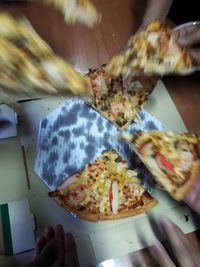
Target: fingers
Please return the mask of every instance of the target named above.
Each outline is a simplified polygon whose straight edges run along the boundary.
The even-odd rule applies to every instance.
[[[42,266],[60,267],[63,266],[64,258],[64,252],[63,243],[59,240],[54,238],[50,240],[43,249],[39,258],[38,257],[38,261],[41,263],[41,267]]]
[[[151,254],[154,259],[160,266],[165,267],[176,267],[174,263],[171,260],[169,256],[166,251],[162,245],[159,241],[157,241],[154,246],[150,249],[151,253]]]
[[[166,232],[166,227],[169,227],[165,225],[168,224],[168,225],[170,224],[176,232],[180,239],[182,243],[186,245],[187,246],[190,244],[185,237],[185,236],[182,230],[175,224],[167,218],[164,218],[162,221],[162,223],[164,226]]]
[[[187,26],[189,27],[184,27],[184,28],[178,31],[178,43],[183,47],[190,47],[189,51],[192,58],[193,58],[194,62],[199,64],[200,62],[200,50],[199,48],[195,48],[195,46],[199,44],[200,46],[200,28],[198,25],[197,27],[193,26]]]
[[[180,228],[168,219],[166,218],[165,218],[161,221],[169,241],[171,247],[168,247],[169,251],[172,251],[169,255],[163,245],[158,241],[156,243],[151,249],[150,247],[151,256],[154,258],[155,262],[159,264],[159,266],[166,267],[174,267],[178,266],[185,267],[195,267],[199,266],[200,259],[199,250],[190,243],[186,238],[184,234]],[[174,262],[178,262],[176,266]]]
[[[198,43],[200,43],[200,27],[188,27],[188,30],[187,27],[179,31],[179,36],[178,41],[181,46],[188,46],[186,47],[192,46]]]
[[[191,56],[195,63],[200,64],[200,49],[196,48],[192,49],[189,49],[189,52]]]
[[[55,262],[52,267],[58,267],[63,266],[65,254],[64,243],[64,234],[65,236],[64,230],[62,225],[57,225],[55,229],[55,240],[57,240],[58,249],[57,258]]]
[[[165,218],[163,221],[163,224],[167,235],[169,240],[172,247],[172,249],[181,267],[193,267],[195,266],[193,262],[192,257],[193,252],[189,242],[186,239],[182,231],[169,220]]]
[[[63,241],[64,241],[64,234],[65,236],[64,230],[62,225],[57,225],[55,229],[55,237]]]
[[[185,203],[195,211],[199,214],[200,214],[200,169],[196,179],[193,185],[192,186],[189,190],[184,199]],[[197,150],[199,158],[200,158],[200,143],[198,143],[197,146]]]
[[[46,227],[44,231],[44,237],[46,238],[47,242],[51,240],[53,237],[54,239],[55,232],[53,228],[51,227]]]
[[[147,254],[142,252],[142,251],[138,251],[134,253],[134,257],[130,259],[131,263],[127,261],[127,266],[140,267],[146,267],[150,265],[149,263],[153,261],[153,257],[149,258],[149,253]],[[148,249],[148,252],[150,252],[150,249]],[[125,264],[122,266],[125,267]]]
[[[184,199],[185,203],[195,211],[199,214],[200,214],[200,175],[199,175],[196,180],[192,187],[191,187],[189,191]]]
[[[187,35],[188,35],[192,32],[196,30],[196,27],[192,25],[188,26],[186,26],[182,28],[177,31],[174,32],[178,33],[179,38],[183,38]]]
[[[36,245],[34,260],[38,260],[37,261],[38,266],[42,266],[63,267],[77,267],[79,266],[76,245],[75,241],[73,237],[70,233],[66,234],[65,235],[63,227],[62,225],[58,225],[55,227],[55,231],[52,227],[46,227],[44,231],[44,236],[43,236],[37,240]]]
[[[36,242],[36,246],[35,251],[33,258],[33,260],[38,258],[40,255],[42,250],[46,244],[47,242],[45,237],[43,236],[39,238],[38,238]]]
[[[65,267],[78,267],[79,265],[78,260],[78,256],[76,246],[76,244],[72,234],[68,233],[64,236],[65,255]]]
[[[44,235],[38,238],[36,242],[35,252],[33,256],[33,260],[38,259],[40,256],[42,252],[42,251],[50,240],[54,237],[54,229],[51,227],[46,227],[44,231]]]

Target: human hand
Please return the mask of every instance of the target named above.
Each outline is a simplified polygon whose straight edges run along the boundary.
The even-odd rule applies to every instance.
[[[43,236],[37,239],[35,253],[32,261],[27,267],[41,267],[45,266],[58,267],[77,267],[79,266],[77,253],[76,246],[73,236],[69,233],[65,234],[62,225],[58,225],[54,228],[50,227],[46,227]]]
[[[184,199],[185,203],[200,215],[200,169],[199,172],[194,183],[187,194],[186,195]],[[197,148],[198,150],[199,158],[200,156],[200,143],[199,143]]]
[[[176,32],[178,32],[178,43],[183,47],[187,47],[191,56],[193,59],[195,63],[200,64],[200,25],[198,24],[195,26],[196,25],[184,27]]]
[[[199,173],[195,182],[185,197],[184,200],[186,204],[200,215],[200,173]]]
[[[179,266],[182,267],[198,267],[200,262],[200,254],[197,248],[192,245],[186,238],[182,230],[168,219],[164,219],[162,223],[168,239],[170,244],[171,250],[173,253]],[[158,240],[157,242],[151,249],[151,254],[156,263],[163,267],[176,267],[175,263],[173,261],[164,247]]]

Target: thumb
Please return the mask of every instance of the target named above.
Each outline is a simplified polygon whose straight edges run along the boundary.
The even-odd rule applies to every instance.
[[[56,263],[61,252],[63,248],[63,243],[59,240],[54,238],[50,241],[49,241],[43,249],[40,256],[39,257],[36,261],[37,261],[38,265],[38,267],[41,266],[47,266],[45,267],[55,266],[54,264]],[[64,251],[63,253],[63,258],[64,256]]]
[[[195,48],[193,49],[189,49],[189,52],[194,62],[194,63],[199,64],[200,64],[200,49]]]
[[[178,39],[178,43],[182,46],[192,46],[198,43],[200,43],[200,28],[196,28],[198,29],[195,29],[191,31],[187,32],[188,33],[184,35],[180,35]]]

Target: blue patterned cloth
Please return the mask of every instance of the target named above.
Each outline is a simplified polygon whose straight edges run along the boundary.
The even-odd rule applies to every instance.
[[[127,160],[131,169],[137,169],[139,177],[149,192],[151,192],[152,186],[152,176],[140,160],[125,142],[117,138],[121,131],[109,121],[92,108],[87,105],[84,101],[78,98],[71,98],[62,105],[52,112],[45,118],[41,121],[38,136],[35,165],[34,169],[38,176],[43,180],[50,190],[55,190],[64,178],[82,169],[85,165],[101,155],[103,150],[115,149],[121,156],[124,160]],[[140,121],[131,123],[124,133],[133,133],[138,130],[148,130],[157,129],[162,130],[162,126],[160,122],[147,112],[143,110],[139,113]]]

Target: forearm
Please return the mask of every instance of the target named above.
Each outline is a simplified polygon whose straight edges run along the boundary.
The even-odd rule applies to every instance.
[[[166,18],[173,1],[174,0],[148,0],[147,3],[146,10],[142,21],[142,25],[143,27],[150,23],[152,20],[156,20],[157,19],[161,21],[165,20]]]

